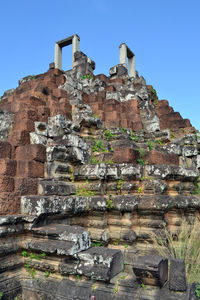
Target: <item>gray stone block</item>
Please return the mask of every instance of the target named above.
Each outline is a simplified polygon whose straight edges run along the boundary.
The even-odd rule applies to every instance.
[[[162,287],[167,280],[168,278],[168,260],[160,256],[146,255],[147,256],[142,256],[137,258],[137,259],[133,264],[133,270],[137,278],[137,280],[145,284],[152,285],[157,285]]]
[[[187,290],[187,285],[185,269],[185,265],[184,260],[179,260],[171,259],[170,261],[170,265],[169,284],[169,289],[172,291],[180,291],[182,292]]]

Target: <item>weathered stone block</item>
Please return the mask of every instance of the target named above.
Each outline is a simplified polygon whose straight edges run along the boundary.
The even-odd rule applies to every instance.
[[[137,280],[145,284],[152,285],[158,285],[162,287],[168,278],[168,260],[164,258],[159,256],[148,255],[146,256],[138,257],[136,261],[133,264],[133,270],[137,278]]]
[[[187,283],[186,278],[185,265],[184,260],[182,260],[170,259],[170,265],[169,284],[169,289],[172,291],[177,291],[182,292],[187,290]]]
[[[12,177],[4,176],[0,176],[0,191],[3,192],[12,192],[14,189],[14,179]]]
[[[57,195],[62,196],[74,194],[76,193],[76,188],[75,184],[62,182],[62,181],[44,180],[40,180],[38,190],[40,195]]]
[[[94,247],[82,252],[77,254],[76,257],[80,260],[81,260],[79,264],[78,263],[77,271],[79,274],[83,274],[88,277],[98,280],[108,281],[116,275],[123,270],[123,256],[121,251],[120,250],[110,249],[103,247]]]
[[[17,176],[20,177],[27,177],[36,178],[40,178],[44,177],[44,164],[40,162],[36,161],[20,160],[18,160],[17,163]]]
[[[9,158],[11,158],[12,148],[11,144],[7,142],[3,141],[0,141],[0,159]]]
[[[139,158],[139,152],[130,148],[126,147],[128,148],[117,148],[114,150],[113,161],[116,163],[136,163],[138,158]]]
[[[17,147],[16,152],[16,160],[32,160],[41,162],[45,162],[46,160],[46,149],[44,145],[38,145],[31,144]]]
[[[0,159],[0,175],[3,175],[10,176],[14,177],[16,173],[16,162],[15,160],[11,160],[6,158],[4,159]]]

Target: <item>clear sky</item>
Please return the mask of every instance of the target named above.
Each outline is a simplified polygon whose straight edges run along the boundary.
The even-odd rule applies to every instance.
[[[54,61],[54,42],[76,33],[80,36],[80,49],[96,62],[95,74],[103,73],[109,75],[109,68],[119,63],[119,45],[124,41],[136,55],[136,68],[140,75],[144,76],[148,84],[152,84],[157,91],[159,99],[167,99],[175,111],[179,111],[184,118],[189,118],[193,126],[200,130],[200,98],[199,94],[200,80],[200,0],[144,0],[140,1],[130,0],[72,0],[2,0],[0,4],[1,15],[0,20],[1,43],[0,52],[1,61],[0,70],[0,96],[6,90],[17,86],[19,78],[29,75],[42,73],[48,70],[49,63]],[[63,69],[71,69],[71,46],[63,48]]]

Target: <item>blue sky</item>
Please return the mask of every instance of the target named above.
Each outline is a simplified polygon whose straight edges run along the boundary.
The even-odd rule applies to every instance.
[[[200,0],[145,0],[141,1],[129,0],[56,0],[17,0],[1,1],[0,7],[1,11],[0,25],[1,39],[0,55],[1,59],[0,76],[0,96],[6,90],[17,86],[18,80],[24,76],[42,73],[48,70],[48,64],[54,60],[54,42],[76,33],[81,37],[80,49],[96,62],[95,74],[103,73],[109,75],[109,68],[119,63],[119,44],[126,42],[136,56],[136,68],[145,78],[148,84],[152,84],[157,91],[159,99],[167,99],[175,111],[179,111],[184,118],[189,118],[193,126],[200,130],[200,98],[199,93],[200,77],[199,73],[200,67]],[[71,46],[63,49],[63,66],[65,70],[71,68]]]

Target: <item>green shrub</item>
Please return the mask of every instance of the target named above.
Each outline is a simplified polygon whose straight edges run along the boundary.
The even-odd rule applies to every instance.
[[[95,141],[95,143],[93,147],[92,148],[92,152],[106,152],[106,150],[103,143],[101,142],[103,141]]]

